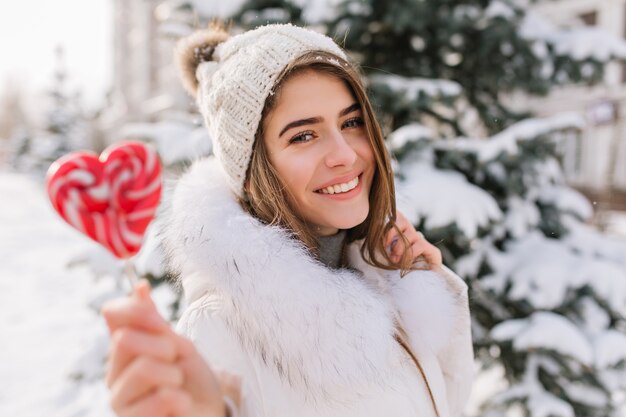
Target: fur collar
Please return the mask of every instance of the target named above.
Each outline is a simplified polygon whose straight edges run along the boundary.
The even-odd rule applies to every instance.
[[[413,271],[400,281],[398,272],[378,270],[365,263],[359,255],[359,242],[354,242],[348,249],[348,258],[355,271],[330,269],[309,256],[303,246],[287,236],[284,230],[262,224],[243,210],[228,187],[225,175],[213,158],[197,161],[177,183],[168,212],[161,223],[165,246],[172,270],[180,274],[186,300],[191,303],[209,292],[222,302],[218,313],[244,346],[255,353],[292,385],[302,386],[310,391],[324,392],[324,387],[373,383],[380,383],[390,376],[385,374],[398,354],[398,346],[394,340],[394,317],[397,311],[405,320],[405,327],[414,342],[420,337],[435,352],[446,344],[453,327],[452,321],[455,311],[455,296],[435,272]]]

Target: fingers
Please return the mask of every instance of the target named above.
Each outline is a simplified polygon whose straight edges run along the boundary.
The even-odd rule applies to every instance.
[[[188,357],[200,358],[200,355],[197,350],[194,344],[191,340],[172,331],[172,340],[175,344],[178,355],[178,358],[190,358]]]
[[[399,230],[407,240],[409,245],[410,255],[415,262],[421,257],[427,262],[431,269],[442,265],[442,255],[439,249],[427,241],[422,233],[416,230],[412,224],[408,220],[401,212],[397,212],[396,221],[396,225]],[[392,262],[400,262],[405,250],[405,244],[397,244],[401,240],[398,232],[395,228],[391,228],[389,232],[385,235],[385,246],[390,256]]]
[[[160,361],[143,355],[130,363],[119,377],[115,381],[111,387],[111,405],[115,408],[121,408],[135,401],[142,396],[157,388],[164,387],[171,387],[175,388],[180,387],[183,383],[183,372],[177,364]]]
[[[413,227],[411,223],[408,220],[400,211],[396,211],[396,224],[400,230],[404,230],[409,227]]]
[[[188,414],[192,405],[192,400],[188,393],[181,390],[167,387],[163,387],[127,406],[117,406],[113,408],[118,417],[143,417],[147,416],[154,417],[181,417]]]
[[[159,360],[167,362],[172,362],[177,358],[178,352],[177,343],[172,332],[171,334],[153,334],[143,331],[136,330],[128,327],[116,330],[113,334],[106,380],[107,386],[111,387],[113,383],[120,375],[125,368],[138,356],[147,356]]]
[[[148,281],[144,279],[143,279],[139,281],[135,287],[132,295],[138,299],[141,300],[149,300],[151,303],[150,294],[150,285]]]
[[[441,252],[438,248],[431,244],[422,237],[417,240],[411,243],[410,249],[414,260],[416,260],[420,257],[423,257],[426,262],[431,269],[442,265],[442,256]]]
[[[112,333],[121,327],[128,326],[155,332],[162,331],[169,328],[169,324],[159,314],[155,306],[150,299],[142,299],[143,295],[132,295],[134,296],[113,300],[107,303],[102,307],[102,314],[105,319],[110,332]]]
[[[412,224],[408,220],[399,210],[396,214],[395,226],[390,229],[385,236],[385,247],[395,246],[395,244],[399,239],[398,230],[405,235],[408,231],[415,230]]]

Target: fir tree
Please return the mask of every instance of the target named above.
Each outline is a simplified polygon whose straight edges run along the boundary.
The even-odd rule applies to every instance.
[[[53,81],[52,86],[48,93],[51,103],[51,107],[47,115],[46,131],[51,135],[55,137],[55,148],[52,157],[57,157],[63,155],[69,151],[78,149],[85,142],[84,133],[84,116],[82,112],[80,100],[80,93],[77,91],[71,91],[68,82],[68,75],[65,66],[65,60],[63,48],[59,46],[55,51],[57,64],[53,74]]]
[[[81,107],[80,95],[77,91],[73,91],[69,85],[63,50],[60,46],[55,49],[56,65],[54,70],[50,89],[46,92],[49,107],[45,115],[45,123],[41,131],[28,134],[15,135],[13,150],[13,163],[16,168],[22,171],[27,171],[41,177],[52,162],[71,151],[89,148],[89,142],[86,118]]]

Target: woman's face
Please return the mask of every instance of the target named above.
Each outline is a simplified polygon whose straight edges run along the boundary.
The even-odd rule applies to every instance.
[[[300,216],[315,228],[316,233],[322,236],[336,233],[338,229],[349,229],[363,222],[369,213],[369,194],[375,169],[374,155],[365,129],[362,109],[344,82],[327,74],[311,71],[306,71],[292,77],[282,86],[275,108],[265,119],[263,139],[269,154],[269,158],[292,197],[294,205]]]

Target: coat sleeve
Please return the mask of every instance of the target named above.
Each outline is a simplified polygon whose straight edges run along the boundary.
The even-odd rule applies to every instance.
[[[241,378],[241,402],[235,416],[240,417],[259,417],[264,416],[262,397],[255,370],[250,359],[234,336],[228,329],[215,306],[215,300],[211,300],[211,296],[205,295],[190,305],[178,322],[177,329],[179,333],[189,338],[194,344],[201,355],[214,371],[223,371]]]
[[[474,363],[470,316],[468,298],[468,288],[464,281],[444,265],[439,272],[445,279],[449,287],[455,295],[458,312],[455,316],[455,331],[451,334],[449,342],[437,354],[445,381],[450,417],[461,417],[470,394],[474,375]]]

